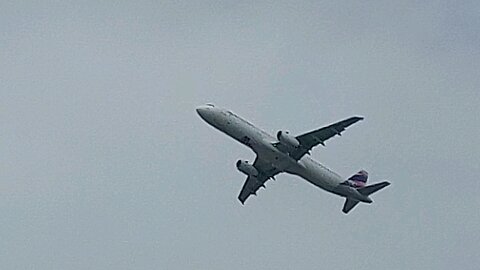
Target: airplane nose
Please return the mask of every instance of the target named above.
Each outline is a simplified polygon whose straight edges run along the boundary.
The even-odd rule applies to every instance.
[[[196,112],[201,116],[203,116],[205,113],[207,109],[207,107],[205,106],[200,106],[196,108]]]
[[[209,118],[210,120],[212,117],[211,107],[204,105],[196,108],[196,110],[199,116],[206,121],[209,122]]]
[[[196,108],[196,110],[199,116],[204,120],[209,123],[213,125],[214,121],[215,123],[216,115],[216,111],[212,104],[206,104],[208,105],[203,105]]]

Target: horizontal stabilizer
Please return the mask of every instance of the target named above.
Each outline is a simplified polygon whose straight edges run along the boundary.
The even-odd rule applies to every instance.
[[[371,185],[357,189],[360,194],[367,196],[376,192],[390,185],[390,183],[386,181],[383,182]]]
[[[359,202],[358,200],[354,200],[354,199],[347,198],[343,207],[342,212],[346,214],[358,204]]]
[[[390,185],[390,183],[386,181],[383,182],[364,187],[358,188],[358,192],[367,197],[372,194]],[[347,198],[345,202],[343,207],[342,212],[346,214],[354,208],[359,202],[360,201],[351,198]]]

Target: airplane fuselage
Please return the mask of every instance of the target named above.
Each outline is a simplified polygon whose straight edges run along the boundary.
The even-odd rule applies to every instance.
[[[327,168],[318,162],[312,159],[309,155],[305,155],[297,161],[292,158],[286,153],[281,152],[278,148],[272,145],[279,141],[273,136],[262,130],[235,114],[227,110],[212,106],[202,106],[196,110],[202,118],[209,124],[253,150],[264,161],[269,163],[284,172],[299,176],[314,185],[332,193],[345,197],[350,197],[362,202],[371,203],[371,199],[359,193],[355,188],[342,184],[345,180],[341,176]]]

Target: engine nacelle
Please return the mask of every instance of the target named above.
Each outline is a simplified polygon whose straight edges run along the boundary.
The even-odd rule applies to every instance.
[[[290,135],[288,131],[278,131],[277,135],[277,139],[278,139],[280,143],[288,147],[294,148],[298,148],[300,145],[299,141],[294,137],[295,136]]]
[[[254,166],[250,164],[247,161],[239,160],[236,162],[236,166],[239,171],[249,176],[254,176],[254,177],[258,176],[258,171]]]

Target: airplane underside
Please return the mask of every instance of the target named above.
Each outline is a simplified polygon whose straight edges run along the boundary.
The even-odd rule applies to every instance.
[[[368,175],[367,171],[361,171],[346,180],[339,175],[312,159],[309,155],[311,149],[318,145],[325,146],[325,141],[332,137],[339,135],[349,126],[363,119],[362,117],[352,117],[307,133],[297,136],[293,136],[287,131],[278,131],[276,138],[229,111],[208,104],[197,109],[198,114],[209,124],[253,150],[256,154],[255,160],[252,164],[243,160],[238,160],[236,164],[239,171],[247,175],[247,179],[244,184],[238,198],[243,205],[250,195],[255,195],[258,189],[265,186],[265,182],[284,172],[299,176],[309,182],[327,191],[346,198],[342,212],[347,213],[360,202],[371,203],[370,195],[388,186],[390,182],[383,182],[372,185],[366,186]]]

